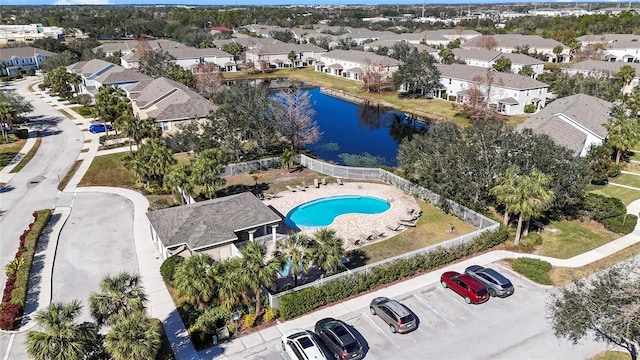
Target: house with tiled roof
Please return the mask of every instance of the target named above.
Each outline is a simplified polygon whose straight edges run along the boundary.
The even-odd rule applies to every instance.
[[[178,47],[170,47],[150,50],[165,51],[175,59],[174,63],[181,66],[184,70],[190,70],[199,63],[207,62],[214,63],[223,71],[233,72],[238,70],[233,55],[225,52],[217,48],[196,48],[185,46]],[[147,49],[138,50],[121,57],[122,67],[136,69],[139,67],[139,62],[141,57]]]
[[[523,114],[526,105],[533,104],[537,110],[543,107],[546,101],[548,85],[532,78],[509,73],[498,72],[491,68],[476,67],[462,64],[453,64],[449,65],[437,64],[436,66],[441,74],[441,82],[442,88],[435,96],[454,100],[461,104],[467,102],[471,89],[477,89],[484,93],[490,106],[494,107],[496,112],[506,115]]]
[[[544,62],[524,54],[508,53],[484,49],[470,49],[456,48],[452,50],[456,59],[464,62],[468,65],[488,68],[493,66],[500,57],[505,57],[511,61],[511,72],[517,75],[524,66],[531,66],[535,77],[544,72]]]
[[[321,55],[327,52],[327,50],[318,46],[311,44],[300,44],[284,43],[279,41],[252,47],[245,52],[245,57],[246,61],[253,64],[258,68],[264,70],[270,68],[304,67],[313,65],[318,61]],[[291,52],[293,52],[293,59],[288,58]]]
[[[393,48],[395,44],[403,42],[409,43],[411,46],[413,48],[420,52],[426,52],[431,55],[437,58],[438,56],[438,50],[432,47],[426,45],[410,43],[404,40],[379,40],[364,44],[363,49],[367,51],[375,52],[386,48],[388,50],[388,54],[391,55],[393,54]]]
[[[106,42],[92,49],[95,52],[101,51],[104,52],[105,56],[112,56],[118,52],[122,55],[127,55],[133,53],[139,45],[139,41],[144,41],[151,50],[164,50],[172,48],[183,47],[187,46],[173,40],[159,39],[154,40],[150,39],[146,40],[132,40],[112,41]]]
[[[536,35],[506,34],[497,34],[495,35],[485,35],[477,36],[461,44],[461,48],[470,49],[480,49],[487,48],[488,44],[495,44],[495,48],[491,49],[492,50],[509,53],[519,52],[528,47],[529,54],[542,54],[548,62],[568,62],[570,59],[570,48],[555,40],[551,39],[546,39]],[[556,54],[552,51],[558,46],[562,47],[562,53]]]
[[[635,69],[635,76],[631,81],[628,87],[624,89],[625,93],[629,93],[640,84],[640,64],[638,63],[615,62],[592,60],[587,60],[570,65],[562,70],[570,75],[581,74],[588,76],[594,76],[608,78],[614,78],[623,66],[630,66]]]
[[[164,134],[168,135],[176,132],[178,125],[194,121],[205,121],[212,111],[215,111],[217,107],[200,95],[186,86],[178,82],[163,77],[156,79],[152,79],[141,81],[125,90],[132,103],[133,112],[135,116],[144,119],[152,117],[159,123],[163,130]]]
[[[98,59],[94,59],[87,61],[83,61],[67,66],[67,71],[80,75],[81,82],[74,91],[80,94],[86,94],[95,95],[100,87],[105,86],[116,86],[124,89],[141,81],[151,79],[149,76],[133,70],[127,69],[109,62]]]
[[[530,128],[536,133],[549,135],[557,144],[570,148],[578,156],[586,156],[591,146],[597,146],[603,144],[607,136],[607,129],[603,126],[610,118],[613,104],[599,98],[583,94],[577,94],[555,100],[537,113],[532,116],[519,126],[518,129]]]
[[[199,253],[206,253],[216,260],[221,261],[240,254],[239,248],[251,242],[259,242],[273,244],[284,235],[276,233],[282,218],[250,192],[243,193],[150,212],[146,214],[150,222],[152,239],[164,259],[175,254],[186,257]]]
[[[374,71],[382,76],[382,78],[388,78],[398,69],[402,62],[386,56],[379,55],[369,52],[354,50],[333,50],[320,55],[320,61],[315,64],[315,71],[322,72],[330,75],[343,77],[352,80],[362,81],[365,74],[369,71]]]
[[[10,48],[0,47],[0,62],[4,64],[4,67],[0,67],[0,76],[14,76],[18,74],[20,70],[26,71],[31,70],[39,70],[42,62],[48,57],[57,55],[56,53],[28,46],[25,47],[18,47]]]

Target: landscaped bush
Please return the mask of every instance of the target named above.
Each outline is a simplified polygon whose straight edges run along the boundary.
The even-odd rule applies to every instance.
[[[175,271],[178,265],[184,261],[184,258],[178,255],[173,255],[166,259],[162,264],[160,268],[160,272],[163,280],[166,284],[172,285],[174,278]]]
[[[161,333],[162,344],[160,348],[156,357],[156,360],[175,360],[175,357],[171,348],[171,346],[160,320],[156,318],[149,319],[152,326],[157,327]]]
[[[549,272],[552,268],[551,264],[545,261],[537,259],[529,258],[518,258],[513,260],[511,264],[513,269],[524,276],[537,283],[545,285],[552,285],[553,283],[549,276]]]
[[[588,217],[594,220],[601,221],[605,219],[626,214],[626,208],[620,199],[612,197],[608,197],[598,194],[588,193],[583,200],[582,205],[583,213]]]
[[[605,228],[611,231],[622,234],[626,234],[631,233],[634,229],[636,225],[638,219],[636,215],[629,214],[622,215],[608,218],[603,221]]]
[[[360,273],[329,282],[322,286],[307,288],[281,296],[279,300],[279,308],[281,316],[286,320],[308,312],[325,305],[378,287],[416,274],[430,270],[466,256],[488,249],[505,242],[509,236],[506,229],[502,227],[498,230],[493,232],[485,232],[469,243],[448,248],[439,247],[424,255],[417,255],[410,258],[402,259],[372,269],[367,273]]]
[[[535,111],[535,104],[526,104],[524,107],[524,112],[528,114],[530,113],[534,113]]]
[[[608,177],[616,177],[620,175],[622,170],[619,164],[612,164],[608,170],[607,173]]]
[[[50,210],[43,210],[33,213],[35,220],[29,225],[29,229],[25,230],[21,236],[18,250],[15,255],[15,259],[24,259],[15,261],[23,264],[16,267],[14,274],[7,277],[0,309],[0,328],[4,330],[14,330],[19,324],[26,303],[29,278],[35,252],[40,235],[50,219],[51,214]]]
[[[83,107],[80,107],[76,110],[79,115],[84,116],[91,116],[92,112],[92,107],[85,106],[81,106]]]
[[[28,137],[28,133],[29,133],[28,129],[20,128],[22,129],[17,129],[13,132],[16,137],[20,139],[27,139]]]
[[[83,106],[77,110],[84,109],[85,113],[88,110],[90,113],[91,109],[86,106],[90,106],[93,100],[91,95],[87,94],[80,94],[75,97],[74,100],[76,103],[81,105]],[[84,116],[86,115],[80,114]]]
[[[255,324],[256,318],[254,314],[246,314],[243,318],[243,324],[245,328],[250,328],[254,326]]]
[[[457,97],[455,96],[457,95],[449,95],[448,98],[449,101],[455,101]]]
[[[268,307],[265,311],[264,317],[264,321],[267,322],[269,322],[275,319],[278,315],[278,310],[274,308]]]
[[[525,237],[520,241],[520,247],[524,249],[524,250],[531,251],[535,248],[535,246],[543,244],[542,243],[542,236],[539,234],[535,232],[531,232]]]

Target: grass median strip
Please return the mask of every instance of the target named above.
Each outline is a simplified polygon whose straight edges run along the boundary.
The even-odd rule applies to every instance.
[[[16,173],[26,166],[29,161],[34,157],[41,143],[41,138],[39,133],[38,136],[34,145],[30,150],[20,161],[10,172],[11,173]]]
[[[80,166],[82,164],[83,160],[76,160],[69,170],[65,175],[61,181],[58,186],[58,190],[63,191]]]
[[[13,135],[10,135],[11,141],[0,145],[0,170],[6,166],[11,163],[11,162],[24,146],[26,141],[17,141]]]

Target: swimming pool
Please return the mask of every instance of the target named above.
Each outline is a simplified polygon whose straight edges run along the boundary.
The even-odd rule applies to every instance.
[[[390,205],[386,200],[374,197],[351,195],[345,196],[337,196],[319,199],[301,204],[289,211],[285,219],[285,223],[289,226],[298,230],[325,227],[331,224],[337,216],[350,213],[373,214],[381,213],[389,209]]]

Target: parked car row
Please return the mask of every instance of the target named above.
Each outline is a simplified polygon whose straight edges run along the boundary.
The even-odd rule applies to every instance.
[[[330,352],[330,357],[339,360],[356,360],[364,357],[363,346],[344,321],[332,318],[324,318],[316,323],[314,329],[315,333],[305,329],[294,329],[285,333],[281,339],[283,349],[292,360],[310,360],[327,359],[327,355],[321,344]],[[467,267],[464,273],[449,271],[442,274],[441,283],[444,288],[449,288],[464,298],[468,304],[473,303],[477,304],[485,302],[491,297],[507,297],[514,293],[513,284],[505,277],[493,269],[476,265]],[[376,297],[371,301],[369,308],[372,315],[376,315],[388,325],[390,332],[402,334],[415,330],[418,326],[418,320],[415,314],[407,307],[398,301],[384,297]]]
[[[493,269],[483,267],[478,265],[474,265],[466,268],[463,274],[453,271],[449,271],[442,274],[441,279],[441,285],[445,288],[449,288],[464,298],[465,302],[469,304],[473,303],[478,304],[485,302],[491,297],[506,297],[514,294],[514,288],[511,282],[505,277]]]

